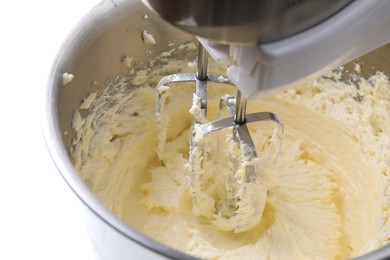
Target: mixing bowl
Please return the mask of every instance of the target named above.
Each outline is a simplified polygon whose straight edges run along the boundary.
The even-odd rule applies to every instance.
[[[133,257],[145,259],[196,259],[186,254],[182,253],[155,241],[139,232],[118,218],[99,201],[83,182],[74,168],[69,157],[69,153],[74,132],[72,128],[72,119],[75,109],[79,107],[82,100],[91,92],[102,93],[107,81],[127,72],[128,68],[121,63],[124,56],[132,57],[136,63],[145,64],[156,55],[173,47],[169,46],[193,40],[193,36],[187,34],[164,23],[148,11],[139,1],[125,0],[105,0],[92,9],[72,32],[61,48],[54,62],[48,83],[44,127],[44,134],[48,149],[59,171],[69,186],[84,204],[87,227],[92,242],[99,256],[103,259],[129,259]],[[364,65],[364,74],[374,74],[377,69],[390,75],[390,59],[384,59],[390,55],[390,44],[360,58],[359,63]],[[390,245],[360,257],[366,259],[378,259],[390,257]],[[155,36],[156,44],[145,44],[142,40],[141,33],[145,30]],[[63,85],[63,73],[70,73],[75,76],[70,83]],[[347,65],[353,70],[354,62]]]

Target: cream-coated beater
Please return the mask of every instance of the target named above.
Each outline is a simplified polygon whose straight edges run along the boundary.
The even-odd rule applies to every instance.
[[[164,106],[169,93],[169,87],[170,83],[187,82],[195,82],[195,91],[193,105],[194,122],[189,155],[189,179],[190,191],[193,198],[193,211],[195,215],[209,217],[208,211],[211,207],[215,213],[211,216],[213,224],[217,226],[222,230],[233,231],[237,233],[249,230],[260,222],[265,203],[267,189],[259,187],[257,177],[261,167],[257,159],[256,149],[247,127],[247,123],[271,120],[275,122],[275,127],[273,137],[269,150],[271,158],[275,158],[280,146],[283,129],[283,124],[277,115],[271,112],[261,112],[246,114],[246,99],[238,89],[236,97],[229,95],[222,97],[220,103],[220,119],[211,122],[207,122],[207,84],[210,82],[233,85],[225,75],[207,74],[208,54],[199,42],[197,61],[197,73],[179,74],[169,75],[161,79],[157,86],[157,116],[159,144],[157,153],[163,163],[163,152],[167,134],[166,130],[170,120],[164,112]],[[206,161],[213,160],[213,154],[217,152],[211,150],[210,140],[204,138],[213,132],[232,127],[232,135],[230,141],[230,147],[226,150],[239,150],[239,154],[229,153],[230,173],[227,174],[226,185],[226,197],[217,205],[205,196],[202,187],[204,181],[202,177],[208,169],[204,166]],[[223,111],[227,112],[225,117]]]

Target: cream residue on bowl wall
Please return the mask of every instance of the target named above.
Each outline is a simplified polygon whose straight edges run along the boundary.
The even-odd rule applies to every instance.
[[[62,76],[63,80],[63,85],[66,85],[72,81],[74,77],[74,75],[70,73],[65,72],[65,74],[64,72]]]

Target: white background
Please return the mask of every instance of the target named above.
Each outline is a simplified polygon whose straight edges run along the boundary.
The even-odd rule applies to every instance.
[[[100,1],[96,0],[1,0],[0,9],[0,149],[0,259],[93,259],[93,251],[83,224],[84,220],[81,204],[62,179],[51,160],[44,143],[41,127],[44,94],[51,64],[63,40],[85,13]]]

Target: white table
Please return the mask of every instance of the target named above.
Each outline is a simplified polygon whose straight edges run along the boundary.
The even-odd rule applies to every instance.
[[[67,259],[94,259],[94,253],[83,224],[84,220],[80,202],[67,186],[53,164],[44,143],[40,124],[42,116],[44,93],[52,61],[59,47],[66,36],[84,14],[100,1],[96,0],[19,0],[19,1],[1,1],[0,30],[1,35],[0,42],[0,121],[0,175],[0,259]]]

